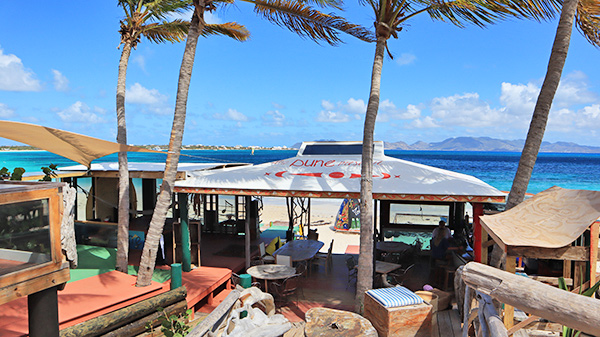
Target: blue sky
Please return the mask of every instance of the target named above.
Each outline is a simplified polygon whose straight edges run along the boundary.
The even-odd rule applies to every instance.
[[[290,146],[297,142],[322,139],[361,140],[375,46],[342,34],[343,43],[336,47],[317,44],[258,18],[249,4],[239,2],[232,6],[219,10],[209,18],[213,22],[235,21],[245,25],[252,35],[248,42],[240,43],[224,37],[201,38],[198,45],[188,103],[184,144]],[[558,19],[545,23],[515,20],[502,22],[484,29],[472,26],[461,29],[448,23],[436,22],[422,14],[412,20],[388,46],[395,59],[385,59],[381,87],[381,102],[374,139],[392,142],[441,141],[447,138],[463,136],[524,139],[546,69]],[[0,119],[32,123],[62,129],[112,141],[116,139],[115,97],[119,56],[119,21],[124,14],[114,1],[36,1],[25,6],[16,1],[0,1]],[[144,39],[131,54],[127,78],[127,113],[128,142],[132,144],[168,144],[178,77],[184,43],[155,45]],[[590,45],[575,29],[561,83],[553,105],[545,140],[574,142],[585,145],[600,146],[600,50]],[[343,15],[353,22],[372,28],[372,13],[350,0]],[[11,141],[0,139],[0,145],[13,145]]]

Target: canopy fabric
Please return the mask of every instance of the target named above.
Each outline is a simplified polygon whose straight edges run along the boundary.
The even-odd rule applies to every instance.
[[[150,152],[165,153],[163,152],[126,145],[116,143],[53,128],[24,123],[8,121],[0,121],[0,136],[9,139],[48,151],[72,160],[89,168],[92,160],[117,152]]]
[[[503,246],[525,246],[549,248],[559,248],[569,245],[580,236],[593,223],[600,217],[600,192],[596,191],[565,189],[555,186],[537,194],[506,212],[493,215],[485,215],[480,217],[483,226],[496,242]]]
[[[338,155],[332,154],[302,155],[303,146],[296,157],[252,166],[189,173],[186,179],[176,183],[175,191],[185,193],[223,194],[336,198],[360,198],[361,155]],[[373,166],[373,193],[375,199],[402,200],[441,201],[503,202],[505,194],[475,177],[385,156],[382,144],[375,150]]]

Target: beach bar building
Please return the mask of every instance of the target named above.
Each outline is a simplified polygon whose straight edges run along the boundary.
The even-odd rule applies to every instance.
[[[316,198],[360,199],[360,186],[362,142],[304,142],[295,157],[257,165],[225,168],[221,169],[189,172],[187,177],[176,182],[174,191],[180,194],[202,194],[205,202],[215,195],[228,195],[247,198],[256,197]],[[481,229],[478,216],[483,214],[485,205],[505,202],[505,194],[475,177],[390,157],[384,154],[383,142],[375,142],[373,160],[373,197],[376,201],[375,214],[379,216],[378,231],[380,235],[379,240],[384,240],[386,231],[393,231],[415,225],[408,222],[402,223],[402,218],[393,211],[397,205],[427,205],[444,206],[447,211],[441,216],[447,219],[449,226],[457,231],[464,225],[464,205],[469,202],[473,207],[474,238],[479,241]],[[480,260],[481,252],[475,251],[475,259]],[[212,218],[204,216],[207,222]],[[431,225],[428,230],[435,228]]]

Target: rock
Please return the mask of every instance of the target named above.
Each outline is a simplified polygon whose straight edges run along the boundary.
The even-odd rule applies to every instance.
[[[305,317],[306,322],[305,333],[306,337],[320,337],[355,336],[378,337],[377,332],[369,320],[357,314],[351,312],[325,308],[312,308],[306,312]]]

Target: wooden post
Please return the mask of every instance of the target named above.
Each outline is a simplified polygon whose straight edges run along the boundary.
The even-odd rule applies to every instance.
[[[27,301],[28,305],[28,314],[29,336],[32,337],[44,337],[59,336],[58,302],[57,295],[57,285],[28,295]]]
[[[596,271],[598,256],[599,227],[600,223],[596,221],[590,227],[590,267],[589,274],[590,286],[593,286],[596,282]]]
[[[524,311],[584,332],[593,335],[600,335],[600,326],[596,323],[600,321],[600,300],[568,292],[546,284],[475,262],[469,262],[463,269],[462,277],[467,284],[505,304],[517,307]]]
[[[488,250],[488,246],[487,245],[483,245],[485,243],[489,240],[489,236],[486,230],[481,225],[481,240],[482,246],[481,253],[481,263],[485,264],[489,264]]]
[[[514,307],[505,303],[504,314],[504,324],[507,329],[511,328],[514,324]],[[507,256],[505,263],[505,270],[511,274],[515,274],[516,268],[516,257],[512,256]]]
[[[182,256],[182,268],[184,272],[191,272],[191,251],[190,238],[189,227],[188,204],[188,193],[178,193],[178,199],[180,219],[181,236]]]
[[[473,246],[474,252],[474,260],[477,262],[482,262],[482,232],[482,228],[481,223],[479,218],[483,213],[483,204],[479,203],[472,204],[473,210],[473,237],[474,237],[473,241],[474,247]]]

